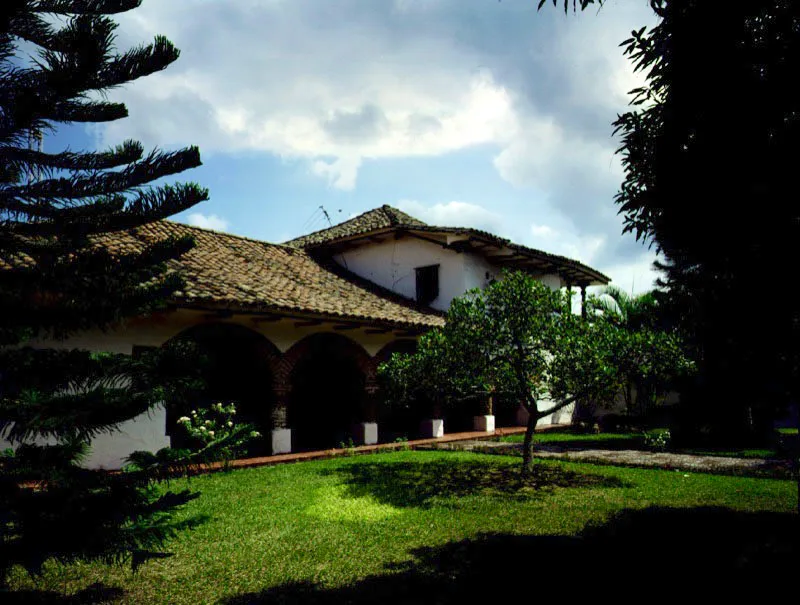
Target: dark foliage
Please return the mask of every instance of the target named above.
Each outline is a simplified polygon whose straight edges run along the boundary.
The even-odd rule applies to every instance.
[[[0,395],[0,432],[18,444],[15,454],[0,457],[0,583],[16,563],[35,574],[48,559],[71,561],[81,559],[132,560],[134,567],[154,556],[166,537],[197,520],[174,522],[170,513],[196,496],[189,492],[158,494],[153,486],[157,468],[114,474],[81,468],[91,437],[108,432],[187,386],[185,352],[176,347],[138,357],[73,350],[50,350],[21,346],[36,338],[58,339],[80,330],[108,328],[124,318],[156,310],[181,283],[180,276],[167,270],[167,263],[192,247],[190,240],[168,240],[144,246],[140,252],[107,250],[98,244],[99,233],[135,227],[177,213],[208,197],[207,191],[194,183],[156,186],[149,183],[200,165],[198,148],[145,153],[141,144],[132,140],[101,152],[45,151],[34,143],[69,122],[103,122],[127,116],[124,105],[105,100],[105,93],[123,84],[163,69],[178,58],[178,51],[165,37],[120,53],[114,45],[114,14],[138,7],[139,0],[5,0],[0,11],[0,307]]]
[[[660,302],[671,319],[681,327],[700,360],[698,379],[688,391],[693,417],[706,433],[732,438],[759,437],[790,400],[798,401],[798,341],[800,322],[797,300],[791,293],[791,267],[800,230],[800,207],[792,197],[800,121],[800,97],[793,91],[800,68],[800,4],[791,0],[737,0],[723,4],[694,0],[650,0],[661,21],[653,30],[637,30],[623,44],[626,53],[647,76],[646,86],[634,91],[633,109],[616,119],[626,177],[617,198],[627,231],[655,244],[663,255]]]

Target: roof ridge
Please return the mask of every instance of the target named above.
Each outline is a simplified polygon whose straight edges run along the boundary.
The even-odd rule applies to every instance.
[[[278,242],[274,242],[241,235],[198,226],[167,219],[162,219],[159,221],[153,221],[157,223],[161,222],[211,234],[218,236],[224,236],[239,240],[249,241],[257,244],[273,246],[293,251],[298,251],[297,247]]]
[[[325,241],[338,239],[342,232],[362,232],[381,224],[385,227],[393,227],[404,224],[414,224],[425,225],[425,223],[387,204],[373,208],[334,225],[292,238],[283,243],[293,247],[303,247],[309,242],[317,240]]]

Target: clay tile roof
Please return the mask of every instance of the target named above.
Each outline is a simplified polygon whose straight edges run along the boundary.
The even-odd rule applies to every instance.
[[[477,240],[508,248],[523,256],[541,261],[558,268],[558,271],[566,277],[574,277],[577,281],[592,285],[608,284],[610,279],[600,272],[578,261],[518,244],[488,232],[468,227],[449,227],[429,225],[388,205],[366,212],[340,224],[303,236],[285,242],[286,245],[305,249],[311,252],[331,250],[342,240],[359,239],[359,237],[389,230],[422,233],[466,235],[470,240]]]
[[[330,242],[342,238],[397,226],[410,226],[425,227],[425,223],[399,210],[388,205],[384,205],[379,208],[373,209],[346,221],[328,228],[311,233],[285,242],[286,246],[303,247]]]
[[[131,230],[104,234],[96,238],[96,242],[114,251],[130,251],[167,237],[192,236],[197,244],[179,260],[170,262],[170,268],[181,271],[186,283],[184,290],[173,295],[174,301],[180,305],[206,306],[242,311],[260,311],[278,314],[296,312],[341,319],[359,320],[384,325],[411,327],[437,326],[444,323],[442,314],[429,308],[418,306],[413,302],[338,268],[316,260],[300,248],[260,241],[162,220]]]

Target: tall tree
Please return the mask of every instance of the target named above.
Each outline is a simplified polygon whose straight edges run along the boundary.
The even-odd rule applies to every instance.
[[[33,338],[63,338],[79,330],[110,327],[123,318],[152,311],[180,284],[180,276],[166,271],[166,263],[192,246],[191,240],[166,240],[134,250],[113,251],[103,247],[101,233],[129,229],[177,213],[209,197],[206,190],[193,183],[151,186],[152,181],[201,165],[197,147],[171,152],[155,151],[145,154],[142,145],[132,140],[101,152],[44,151],[28,143],[64,124],[102,122],[125,118],[125,105],[105,100],[106,91],[165,68],[178,58],[178,50],[164,37],[120,53],[114,46],[115,21],[109,16],[136,8],[140,0],[4,0],[0,18],[0,307],[0,433],[22,445],[0,460],[0,583],[16,563],[35,573],[46,560],[104,559],[118,560],[132,555],[136,565],[181,525],[171,522],[170,512],[194,497],[189,492],[156,494],[149,469],[115,475],[78,466],[92,437],[148,410],[165,398],[167,359],[159,362],[80,350],[46,350],[23,346]],[[36,50],[33,57],[22,56],[21,49]]]
[[[687,395],[695,401],[694,419],[703,416],[722,438],[757,436],[788,403],[800,403],[800,307],[793,296],[780,292],[792,274],[789,265],[800,230],[800,209],[786,195],[792,191],[800,115],[800,98],[794,92],[796,75],[800,70],[800,4],[793,0],[732,0],[723,6],[701,0],[650,0],[649,5],[661,21],[651,29],[641,28],[622,44],[637,70],[645,72],[645,85],[633,91],[632,108],[613,123],[622,136],[621,153],[626,177],[616,198],[628,232],[656,246],[662,257],[658,296],[663,308],[680,327],[700,364],[695,385]],[[553,0],[553,5],[584,9],[594,0]]]
[[[793,88],[800,69],[800,4],[791,0],[735,0],[721,8],[701,0],[651,0],[651,6],[661,20],[654,29],[636,31],[623,45],[638,69],[646,71],[646,84],[635,92],[632,109],[619,117],[615,124],[622,137],[621,151],[626,175],[617,199],[628,230],[655,244],[664,257],[661,299],[699,353],[700,371],[695,397],[721,434],[757,433],[789,399],[799,400],[797,342],[800,324],[796,298],[780,292],[792,274],[788,267],[800,230],[800,206],[790,202],[786,192],[792,191],[800,121],[800,101]]]

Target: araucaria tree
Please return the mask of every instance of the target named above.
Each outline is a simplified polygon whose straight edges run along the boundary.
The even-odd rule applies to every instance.
[[[520,403],[529,414],[524,444],[523,470],[531,471],[533,459],[533,437],[538,420],[584,398],[611,400],[622,385],[614,363],[620,331],[602,317],[584,319],[572,313],[569,294],[551,289],[527,274],[520,272],[504,272],[501,277],[484,289],[473,290],[453,301],[448,312],[445,327],[422,336],[417,356],[396,355],[380,369],[394,397],[422,398],[431,393],[452,404],[477,395],[503,394]],[[437,370],[432,375],[426,370],[432,366]]]
[[[132,555],[136,565],[180,525],[171,521],[170,512],[193,497],[189,492],[156,494],[149,471],[114,474],[80,468],[78,464],[92,437],[146,411],[165,398],[164,366],[129,357],[76,350],[45,350],[24,346],[38,337],[62,338],[82,329],[111,326],[123,318],[152,310],[180,285],[180,276],[166,272],[166,263],[191,247],[191,240],[167,240],[132,251],[110,251],[98,245],[97,233],[131,228],[179,212],[207,198],[207,191],[193,183],[150,187],[152,181],[200,165],[198,148],[144,153],[142,145],[132,140],[99,152],[45,151],[29,143],[64,124],[106,122],[127,117],[125,105],[105,100],[105,91],[163,69],[178,58],[178,50],[165,38],[120,53],[114,47],[115,22],[108,16],[138,7],[139,0],[4,0],[0,16],[0,307],[0,431],[19,446],[0,460],[0,583],[16,563],[35,573],[46,560],[102,559],[119,561]]]

